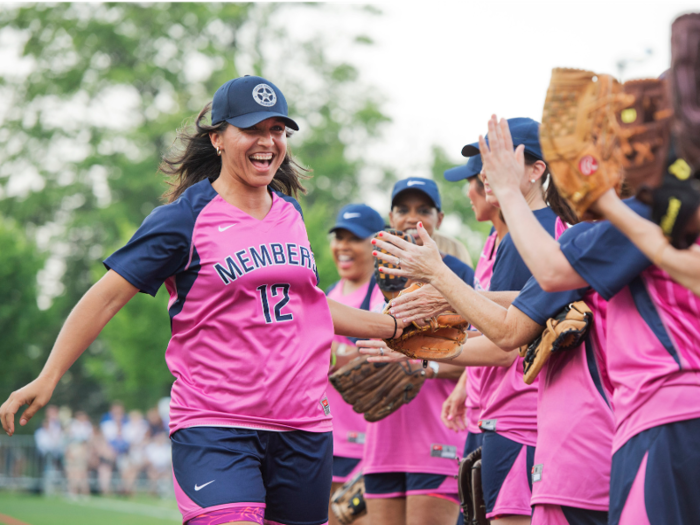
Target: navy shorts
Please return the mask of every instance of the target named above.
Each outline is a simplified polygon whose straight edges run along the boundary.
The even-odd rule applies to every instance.
[[[348,480],[360,464],[362,460],[357,458],[351,458],[340,456],[333,456],[333,466],[332,468],[333,482],[344,483]]]
[[[637,523],[687,525],[700,523],[700,419],[691,419],[651,428],[634,436],[617,451],[612,457],[609,524],[614,525],[621,523]]]
[[[444,498],[458,503],[457,482],[454,476],[436,474],[418,473],[393,472],[389,473],[380,473],[364,474],[365,494],[366,498],[403,498],[414,495],[430,495]]]
[[[261,524],[266,521],[295,525],[322,525],[328,521],[328,504],[331,486],[333,441],[331,432],[315,433],[301,431],[277,432],[239,428],[193,427],[179,430],[171,436],[174,480],[177,502],[185,522],[194,525],[213,522],[250,521]]]
[[[467,457],[470,453],[482,446],[483,442],[483,432],[476,433],[468,432],[464,450],[463,457]]]

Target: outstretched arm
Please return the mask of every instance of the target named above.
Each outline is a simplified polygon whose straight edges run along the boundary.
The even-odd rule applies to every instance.
[[[38,410],[48,403],[58,382],[68,369],[96,338],[107,323],[139,290],[114,271],[110,270],[81,299],[69,315],[60,332],[47,361],[39,377],[27,385],[12,393],[8,399],[0,408],[0,419],[3,429],[11,436],[14,432],[14,416],[22,405],[30,405],[21,416],[20,425],[24,426]]]
[[[348,306],[328,298],[329,309],[330,308],[334,326],[335,334],[348,337],[365,338],[377,338],[390,339],[394,334],[397,336],[401,335],[404,324],[398,319],[396,326],[394,319],[390,316],[379,313],[371,312]]]
[[[695,295],[700,296],[700,247],[693,245],[689,250],[678,250],[669,244],[660,227],[638,215],[621,201],[613,190],[609,190],[596,202],[596,208],[616,227],[634,243],[636,247],[656,265],[668,273],[676,282],[692,291]]]
[[[507,121],[503,118],[499,123],[494,115],[489,123],[489,144],[480,136],[480,150],[485,171],[488,175],[488,181],[498,200],[512,239],[521,257],[544,291],[557,291],[584,287],[588,285],[573,268],[561,251],[559,243],[548,234],[531,211],[520,189],[520,181],[525,171],[524,154],[524,146],[518,146],[514,152],[512,139]]]

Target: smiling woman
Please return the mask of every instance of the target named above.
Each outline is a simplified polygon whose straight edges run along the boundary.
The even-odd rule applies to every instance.
[[[165,157],[162,170],[172,177],[166,205],[154,209],[127,244],[104,261],[108,273],[83,296],[65,323],[42,373],[36,380],[17,391],[0,407],[2,426],[11,435],[14,431],[14,416],[22,405],[30,405],[19,419],[22,426],[49,400],[59,380],[110,320],[139,290],[154,296],[163,283],[170,296],[169,311],[172,334],[165,359],[175,380],[171,394],[170,423],[175,494],[185,524],[198,525],[217,523],[288,523],[318,525],[327,522],[333,459],[331,408],[326,391],[333,333],[350,337],[389,338],[400,336],[403,324],[390,316],[347,306],[326,297],[318,287],[318,274],[301,209],[293,195],[302,190],[300,170],[287,151],[287,131],[299,128],[287,114],[287,103],[280,89],[264,78],[247,76],[229,81],[218,89],[211,104],[211,124],[205,123],[209,105],[197,116],[194,132],[180,131],[183,150]]]

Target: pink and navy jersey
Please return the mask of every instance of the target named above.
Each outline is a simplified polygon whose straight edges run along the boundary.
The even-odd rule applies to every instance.
[[[614,418],[610,403],[614,391],[605,367],[607,303],[589,287],[565,292],[549,293],[543,291],[532,277],[512,304],[537,323],[544,326],[548,320],[573,301],[584,300],[593,313],[594,321],[585,342],[577,348],[556,353],[548,360],[539,375],[537,426],[537,443],[532,474],[532,504],[549,504],[603,511],[608,510],[611,463],[611,450],[614,431]],[[591,223],[579,223],[561,237],[561,243],[592,227]]]
[[[535,447],[537,439],[537,399],[538,379],[531,385],[526,385],[523,380],[523,358],[517,357],[510,367],[482,367],[480,399],[482,410],[478,426],[483,430],[494,431],[518,443]],[[531,273],[522,259],[511,238],[510,234],[506,234],[500,243],[493,268],[493,273],[490,284],[490,291],[517,291],[522,289],[531,277]],[[533,212],[537,219],[550,235],[555,236],[558,229],[558,216],[548,207]]]
[[[466,410],[465,418],[467,423],[467,431],[473,434],[481,433],[478,424],[481,412],[480,397],[480,386],[482,371],[482,367],[467,367],[466,371],[467,381],[466,387],[467,395],[465,402]],[[488,291],[490,284],[492,273],[497,251],[497,232],[493,228],[486,241],[475,270],[474,281],[474,289],[478,291]]]
[[[351,406],[344,401],[339,393],[333,388],[328,388],[328,397],[330,404],[333,408],[333,444],[334,456],[353,458],[359,459],[363,457],[366,427],[367,423],[363,415],[354,411]],[[363,286],[349,294],[343,295],[343,280],[339,281],[327,294],[328,298],[332,299],[340,303],[356,308],[361,308],[372,311],[380,306],[384,305],[384,297],[377,285],[375,279],[373,278]],[[336,335],[333,340],[339,344],[353,345],[356,343],[343,336]]]
[[[562,251],[576,271],[604,298],[609,301],[607,314],[608,334],[608,369],[614,389],[613,402],[616,424],[613,453],[634,436],[647,429],[669,423],[700,417],[700,299],[687,289],[673,281],[667,273],[656,267],[623,235],[606,220],[562,245]],[[643,218],[650,215],[649,208],[634,198],[624,202]]]
[[[330,409],[326,393],[333,325],[326,297],[317,286],[317,272],[300,207],[294,199],[273,191],[271,208],[265,219],[257,220],[227,202],[204,180],[187,189],[177,201],[157,208],[150,214],[127,244],[105,260],[105,264],[143,292],[154,295],[164,282],[170,295],[169,310],[172,334],[166,353],[166,362],[175,379],[171,393],[170,434],[182,428],[199,426],[238,427],[278,431],[301,430],[323,433],[332,429]]]
[[[367,424],[366,440],[363,473],[402,472],[436,474],[452,476],[457,474],[458,466],[456,459],[462,452],[467,435],[466,431],[456,433],[446,428],[440,418],[442,404],[454,389],[456,380],[448,379],[430,379],[425,381],[418,396],[389,416],[377,422]],[[449,255],[442,258],[446,265],[470,285],[473,285],[473,272],[465,263]]]

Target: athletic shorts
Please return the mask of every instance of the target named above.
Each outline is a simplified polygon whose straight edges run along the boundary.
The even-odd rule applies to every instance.
[[[276,432],[239,428],[193,427],[179,430],[171,436],[175,494],[184,523],[191,525],[215,525],[236,521],[249,521],[260,524],[321,525],[328,523],[328,502],[330,495],[332,468],[332,432],[314,433],[300,431]]]
[[[608,512],[565,506],[546,504],[535,504],[533,511],[531,525],[607,525],[608,521]]]
[[[482,466],[482,483],[488,519],[493,519],[499,516],[516,515],[531,515],[531,507],[530,503],[532,490],[530,474],[534,463],[535,447],[528,446],[518,443],[491,431],[487,431],[483,433]]]
[[[357,458],[351,458],[339,456],[333,456],[332,477],[332,481],[335,483],[345,483],[355,476],[362,468],[362,460]]]
[[[700,419],[692,419],[658,426],[639,433],[628,441],[613,455],[611,473],[610,508],[610,524],[658,525],[663,524],[687,525],[700,523]]]
[[[365,497],[369,499],[388,498],[402,498],[415,495],[425,495],[437,497],[459,503],[457,481],[453,476],[435,474],[392,472],[390,473],[376,473],[364,475],[365,489]]]
[[[482,446],[483,442],[483,433],[481,432],[476,433],[468,432],[464,450],[463,457],[467,457],[470,453]]]

